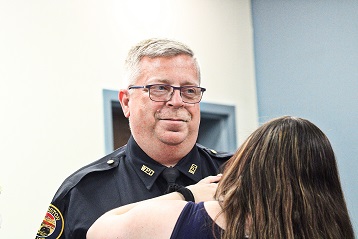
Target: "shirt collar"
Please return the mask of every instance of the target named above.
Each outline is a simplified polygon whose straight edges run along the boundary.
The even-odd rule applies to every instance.
[[[194,181],[197,182],[201,180],[203,176],[202,175],[202,171],[201,169],[203,160],[200,157],[200,155],[197,147],[195,145],[192,150],[184,157],[181,159],[175,167],[185,175]]]
[[[128,142],[127,147],[127,156],[132,160],[130,160],[136,172],[147,188],[149,190],[150,190],[158,177],[166,167],[151,158],[141,149],[132,136],[131,136]],[[201,170],[202,160],[200,160],[200,156],[198,150],[195,145],[192,150],[174,166],[176,168],[183,174],[191,179],[196,182],[200,181],[202,179],[202,175]]]

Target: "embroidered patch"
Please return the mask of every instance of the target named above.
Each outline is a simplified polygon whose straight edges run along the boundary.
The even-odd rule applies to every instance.
[[[37,233],[36,239],[48,238],[51,239],[58,239],[62,235],[64,227],[64,220],[62,215],[58,208],[57,208],[51,204],[50,205],[43,221],[41,224],[40,228]]]

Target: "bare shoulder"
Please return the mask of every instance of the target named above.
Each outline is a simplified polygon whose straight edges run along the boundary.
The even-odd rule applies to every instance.
[[[221,208],[218,202],[216,201],[206,201],[208,202],[204,202],[204,205],[205,209],[212,220],[214,220],[218,226],[224,229],[225,229],[225,222],[224,215],[220,214],[221,210]]]
[[[138,238],[170,238],[171,235],[180,214],[187,203],[187,202],[179,200],[164,200],[160,201],[154,201],[143,203],[132,209],[128,215],[128,217],[134,217],[136,222],[133,226],[131,230],[137,234]]]

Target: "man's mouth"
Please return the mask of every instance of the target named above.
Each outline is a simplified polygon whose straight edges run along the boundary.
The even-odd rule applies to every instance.
[[[188,120],[173,118],[163,118],[159,120],[175,121],[188,122]]]
[[[188,113],[183,111],[171,112],[170,111],[166,112],[157,111],[155,117],[159,120],[167,121],[178,122],[188,122],[191,120],[191,116]]]

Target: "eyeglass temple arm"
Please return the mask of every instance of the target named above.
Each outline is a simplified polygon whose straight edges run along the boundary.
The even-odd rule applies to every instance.
[[[129,86],[128,89],[136,89],[145,88],[149,88],[146,86]]]

